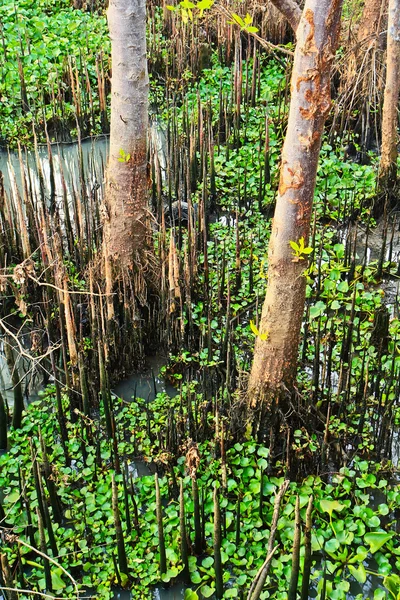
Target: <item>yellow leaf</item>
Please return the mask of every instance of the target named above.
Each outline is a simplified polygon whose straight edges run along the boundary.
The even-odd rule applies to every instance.
[[[268,338],[268,333],[265,333],[261,334],[254,322],[254,321],[251,320],[250,322],[250,326],[251,330],[255,336],[259,338],[263,341],[266,341]]]

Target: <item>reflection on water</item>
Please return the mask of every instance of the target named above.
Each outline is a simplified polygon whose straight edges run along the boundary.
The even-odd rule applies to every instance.
[[[166,358],[162,356],[153,356],[146,359],[148,369],[142,373],[136,373],[127,378],[116,385],[113,391],[116,395],[126,401],[130,401],[134,398],[141,398],[149,402],[152,401],[157,393],[165,392],[171,397],[177,396],[177,390],[167,381],[160,377],[160,368],[166,364]]]
[[[81,175],[79,149],[77,142],[69,144],[52,144],[51,148],[54,168],[54,179],[56,194],[56,202],[61,206],[63,191],[63,179],[64,179],[68,198],[72,199],[73,191],[78,191],[82,180]],[[82,141],[81,145],[82,151],[82,161],[83,177],[88,195],[95,189],[102,185],[109,146],[108,136],[99,136]],[[0,170],[3,174],[5,191],[9,194],[14,190],[16,184],[21,195],[23,192],[20,161],[17,153],[5,150],[0,150]],[[40,198],[40,184],[35,152],[26,150],[23,154],[23,167],[29,188],[35,201]],[[46,146],[39,146],[38,151],[39,164],[43,175],[46,196],[50,196],[50,160]]]

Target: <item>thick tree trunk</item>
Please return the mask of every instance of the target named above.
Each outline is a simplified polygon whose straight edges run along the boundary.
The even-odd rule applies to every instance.
[[[398,129],[398,107],[400,87],[400,0],[389,0],[388,26],[387,37],[387,67],[382,119],[382,141],[379,180],[382,191],[389,191],[390,187],[395,185],[397,177],[397,159]]]
[[[375,43],[376,38],[380,31],[378,30],[381,19],[381,11],[388,0],[366,0],[364,4],[362,15],[359,24],[357,35],[358,46],[366,44],[369,42]],[[362,52],[365,53],[366,48],[362,47]]]
[[[352,34],[351,24],[348,35],[349,43],[354,45],[345,56],[343,62],[339,95],[335,103],[334,125],[332,130],[341,134],[353,128],[361,148],[361,159],[366,159],[365,153],[377,143],[377,133],[380,128],[380,111],[384,63],[383,38],[382,32],[386,27],[387,0],[365,0],[356,35]]]
[[[107,246],[107,254],[113,263],[124,268],[132,268],[138,252],[146,248],[148,242],[147,163],[148,99],[148,79],[146,49],[146,7],[145,0],[110,0],[108,11],[108,19],[112,48],[112,86],[111,111],[110,155],[107,167],[104,217],[105,223],[105,242]]]
[[[293,0],[271,0],[271,2],[285,17],[289,23],[295,33],[299,24],[301,18],[302,12],[300,8],[297,3]]]
[[[283,387],[291,387],[296,375],[299,339],[304,309],[306,280],[303,274],[308,262],[296,258],[290,245],[291,240],[297,243],[302,237],[307,245],[309,233],[317,168],[324,123],[331,106],[330,91],[330,79],[331,65],[337,47],[342,5],[342,0],[307,0],[297,32],[297,40],[291,84],[291,101],[287,132],[282,153],[280,181],[269,249],[268,286],[259,329],[261,334],[267,334],[267,339],[256,338],[254,359],[248,387],[250,404],[254,406],[279,394]]]

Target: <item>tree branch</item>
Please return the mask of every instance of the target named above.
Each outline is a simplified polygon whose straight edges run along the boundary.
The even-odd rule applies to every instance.
[[[270,0],[273,5],[280,11],[287,20],[295,33],[296,33],[301,17],[302,13],[301,9],[295,0]]]

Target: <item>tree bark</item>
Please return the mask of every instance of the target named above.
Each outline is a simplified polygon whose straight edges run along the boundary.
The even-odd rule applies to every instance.
[[[288,127],[282,153],[279,188],[269,247],[268,285],[259,329],[261,334],[267,334],[267,340],[259,335],[256,339],[254,358],[248,388],[249,403],[253,408],[278,396],[283,388],[292,386],[296,377],[299,341],[305,301],[306,280],[303,273],[308,263],[294,255],[290,242],[308,241],[318,161],[324,124],[331,107],[330,88],[330,71],[338,42],[342,4],[342,0],[307,0],[297,32],[297,39],[291,84],[291,98]]]
[[[110,155],[107,167],[104,216],[105,224],[104,230],[107,253],[113,263],[125,268],[132,268],[138,252],[148,245],[147,162],[148,97],[149,88],[146,51],[146,6],[144,0],[110,0],[108,11],[108,19],[112,48],[112,77]]]
[[[400,87],[400,0],[389,0],[388,24],[387,39],[387,66],[382,118],[382,141],[380,167],[379,171],[380,189],[387,190],[396,183],[397,175],[397,165],[398,123],[398,107]]]
[[[349,129],[351,120],[357,118],[353,126],[361,148],[362,156],[376,143],[377,132],[380,127],[381,85],[384,66],[383,55],[382,32],[386,26],[386,13],[388,0],[365,0],[359,24],[354,46],[345,57],[341,79],[339,96],[335,105],[335,112],[334,123],[339,126],[335,128],[340,134]]]
[[[362,15],[360,19],[357,35],[358,46],[369,40],[375,42],[376,37],[381,33],[378,29],[381,18],[381,12],[383,7],[386,3],[386,0],[366,0],[364,4]],[[365,53],[365,48],[363,50]]]
[[[289,23],[295,34],[300,21],[302,13],[300,8],[297,3],[293,0],[271,0],[271,2],[285,17]]]

